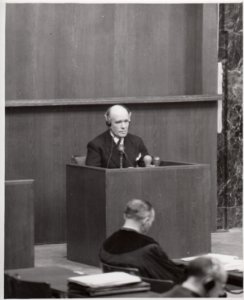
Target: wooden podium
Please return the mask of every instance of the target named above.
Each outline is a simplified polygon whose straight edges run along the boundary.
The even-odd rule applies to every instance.
[[[177,258],[210,252],[211,239],[210,232],[211,225],[210,214],[210,170],[208,165],[174,162],[164,162],[158,167],[142,168],[108,169],[68,164],[66,169],[67,193],[67,259],[93,265],[99,265],[98,253],[102,242],[110,235],[121,227],[123,223],[123,211],[128,200],[135,198],[147,200],[151,202],[156,212],[156,218],[148,234],[158,241],[162,247],[171,258]]]

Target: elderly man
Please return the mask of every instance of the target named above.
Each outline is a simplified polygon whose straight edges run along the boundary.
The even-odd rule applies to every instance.
[[[141,275],[148,278],[172,280],[175,282],[180,282],[184,280],[184,268],[175,264],[174,262],[170,260],[166,254],[155,240],[145,234],[147,233],[153,222],[155,217],[155,212],[152,206],[149,202],[137,199],[133,199],[128,202],[124,213],[125,223],[121,229],[110,236],[104,243],[99,254],[101,262],[115,266],[132,267],[138,268]]]
[[[227,274],[222,265],[220,261],[215,258],[212,258],[208,256],[202,256],[190,262],[187,269],[187,279],[181,285],[177,285],[171,290],[163,294],[162,297],[169,298],[180,298],[203,297],[218,297],[224,294],[224,288],[227,278]]]
[[[86,165],[107,168],[114,168],[143,166],[143,157],[148,154],[148,152],[141,138],[135,135],[128,133],[129,125],[131,118],[131,113],[128,108],[122,105],[115,105],[110,107],[105,114],[106,125],[107,125],[109,129],[88,143],[87,150]]]

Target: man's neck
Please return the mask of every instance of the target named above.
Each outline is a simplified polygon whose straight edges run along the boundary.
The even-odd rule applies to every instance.
[[[119,137],[115,135],[111,129],[109,131],[111,136],[114,138],[118,138],[119,140]]]
[[[115,142],[117,144],[119,140],[122,142],[119,142],[123,144],[124,142],[124,137],[119,137],[113,133],[113,132],[110,128],[110,134]]]
[[[139,223],[138,225],[135,221],[131,220],[126,220],[122,228],[124,229],[128,229],[133,230],[139,233],[141,233],[140,230],[140,228]]]

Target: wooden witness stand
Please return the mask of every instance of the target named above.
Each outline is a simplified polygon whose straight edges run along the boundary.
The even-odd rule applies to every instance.
[[[171,258],[177,258],[210,252],[210,197],[210,170],[208,165],[174,162],[161,162],[161,167],[144,168],[108,169],[68,164],[66,168],[67,194],[67,259],[93,265],[99,265],[98,253],[103,241],[110,235],[121,227],[123,223],[123,212],[127,201],[133,198],[145,199],[151,202],[156,212],[156,218],[148,234],[158,241]]]

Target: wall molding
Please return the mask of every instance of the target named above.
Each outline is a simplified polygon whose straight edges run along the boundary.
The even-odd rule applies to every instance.
[[[142,104],[165,103],[175,103],[194,102],[198,102],[215,101],[222,100],[222,95],[218,94],[212,95],[202,95],[185,95],[153,97],[128,97],[98,98],[76,99],[31,99],[5,100],[5,108],[14,107],[29,107],[52,106],[76,106],[97,105],[101,105],[126,104]]]

